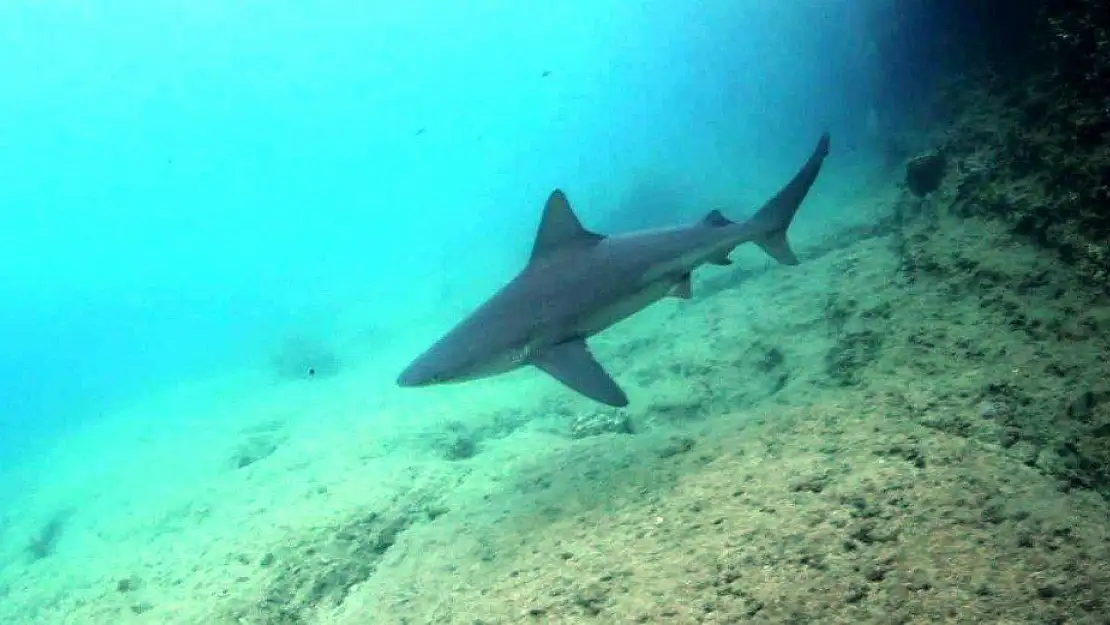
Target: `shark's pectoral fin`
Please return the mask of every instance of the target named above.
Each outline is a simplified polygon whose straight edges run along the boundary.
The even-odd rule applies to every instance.
[[[622,407],[628,404],[627,396],[591,354],[584,340],[578,339],[559,344],[533,356],[531,362],[537,367],[572,389],[594,400],[613,406]]]
[[[687,300],[692,298],[692,291],[691,276],[688,272],[680,278],[673,288],[670,294],[677,298]]]

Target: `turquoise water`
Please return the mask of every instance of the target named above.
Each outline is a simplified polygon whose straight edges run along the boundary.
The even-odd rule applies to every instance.
[[[118,476],[161,470],[193,485],[217,478],[205,450],[256,420],[244,406],[329,406],[309,419],[323,429],[371,424],[385,430],[423,400],[422,389],[397,393],[392,383],[404,362],[519,269],[528,253],[543,201],[553,188],[564,188],[585,223],[604,232],[692,222],[713,207],[740,218],[755,209],[794,172],[823,130],[831,130],[835,150],[798,223],[797,237],[817,237],[828,224],[867,218],[844,199],[882,167],[882,127],[895,112],[882,82],[886,69],[871,37],[882,3],[736,0],[612,2],[231,2],[112,1],[92,3],[8,2],[0,10],[0,239],[0,458],[6,518],[19,528],[0,534],[5,553],[20,553],[33,525],[81,518],[63,511],[67,496],[114,502]],[[525,404],[534,385],[514,378],[487,387]],[[318,370],[331,386],[289,400]],[[142,487],[127,495],[141,509]]]
[[[5,96],[0,104],[0,263],[5,345],[2,358],[5,457],[152,385],[172,384],[176,377],[249,364],[290,326],[327,334],[349,301],[366,303],[359,322],[388,333],[407,332],[442,307],[464,307],[515,268],[529,244],[542,200],[553,186],[564,187],[585,220],[617,229],[685,220],[712,203],[751,209],[785,176],[821,129],[832,128],[840,145],[864,140],[867,113],[876,95],[877,61],[859,37],[867,12],[857,5],[778,7],[759,2],[592,4],[425,2],[401,8],[379,3],[178,3],[110,2],[86,7],[57,2],[9,4],[0,19]],[[622,197],[646,185],[647,207],[621,207]]]

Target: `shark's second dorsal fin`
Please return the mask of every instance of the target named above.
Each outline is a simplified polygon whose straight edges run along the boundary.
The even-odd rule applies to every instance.
[[[558,251],[572,247],[591,245],[603,239],[602,235],[586,230],[572,209],[564,193],[557,188],[551,194],[546,203],[531,255],[531,262],[536,262]]]
[[[716,228],[723,227],[734,223],[723,215],[719,210],[714,209],[707,214],[701,221],[701,224]]]
[[[726,217],[718,210],[715,209],[711,211],[700,220],[699,224],[711,228],[722,228],[736,223]],[[723,254],[708,258],[706,261],[712,264],[724,266],[733,264],[728,255],[731,250],[725,250]]]

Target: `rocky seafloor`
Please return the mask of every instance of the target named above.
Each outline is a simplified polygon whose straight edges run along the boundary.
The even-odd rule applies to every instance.
[[[486,499],[492,512],[446,512],[413,524],[386,573],[319,614],[328,622],[469,623],[604,623],[861,622],[1110,623],[1110,363],[1110,109],[1106,109],[1107,11],[1095,2],[1070,2],[1043,9],[1028,40],[1037,65],[1002,71],[996,60],[971,69],[941,91],[917,142],[942,161],[935,189],[912,184],[886,199],[885,216],[873,226],[851,229],[806,251],[805,272],[771,271],[735,287],[719,276],[703,286],[715,294],[664,321],[666,330],[604,346],[646,388],[679,385],[687,396],[660,391],[648,407],[625,414],[603,411],[575,419],[563,435],[579,441],[553,463],[513,463],[512,488]],[[481,448],[483,436],[510,439],[527,431],[494,427],[463,432],[468,450]],[[785,315],[752,308],[751,300],[777,306]],[[516,417],[499,414],[490,423],[512,423]],[[414,554],[439,553],[434,564]]]
[[[514,488],[487,503],[499,513],[446,514],[407,535],[404,555],[327,618],[357,624],[373,613],[381,622],[506,623],[954,622],[1107,623],[1110,543],[1110,389],[1106,354],[1110,307],[1052,255],[994,222],[953,214],[954,188],[912,208],[890,230],[807,260],[806,272],[767,274],[688,311],[676,311],[671,332],[646,350],[667,354],[674,362],[645,366],[630,353],[626,364],[650,377],[656,368],[682,372],[695,399],[677,405],[665,399],[612,426],[616,433],[587,439],[555,464],[515,465]],[[790,315],[770,316],[745,309],[745,294],[764,303],[776,300]],[[771,385],[726,383],[729,376],[775,380]],[[689,350],[680,343],[701,335],[712,350]],[[736,317],[747,317],[758,329],[731,330]]]
[[[20,607],[42,622],[229,623],[706,623],[861,622],[1106,623],[1110,585],[1110,307],[1105,293],[1084,274],[1006,219],[967,213],[967,169],[953,166],[936,191],[921,199],[905,189],[878,190],[869,201],[884,208],[881,220],[801,248],[802,266],[711,275],[695,284],[696,300],[657,307],[621,331],[599,337],[595,348],[637,399],[628,411],[604,409],[547,385],[538,408],[497,402],[384,447],[411,455],[388,481],[342,503],[328,517],[245,534],[158,565],[117,569],[75,590],[56,590],[40,605]],[[280,425],[246,431],[228,463],[229,472],[260,471],[289,444]],[[52,528],[67,522],[64,515],[37,535],[44,563],[64,556],[51,554]],[[0,589],[14,606],[24,589],[10,579]],[[336,495],[319,485],[306,507]],[[352,470],[368,477],[378,470],[352,459]],[[241,522],[268,523],[273,511]]]

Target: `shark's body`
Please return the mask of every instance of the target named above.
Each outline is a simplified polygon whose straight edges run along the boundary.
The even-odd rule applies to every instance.
[[[828,152],[828,134],[823,136],[808,161],[782,190],[747,221],[735,224],[715,210],[695,225],[607,237],[585,230],[561,191],[555,190],[548,199],[529,263],[516,277],[406,368],[397,381],[401,386],[421,386],[474,379],[499,374],[527,365],[534,365],[585,396],[613,406],[627,406],[627,396],[592,356],[584,340],[668,295],[690,298],[690,272],[704,264],[728,264],[731,251],[745,242],[755,242],[782,264],[798,264],[786,240],[786,231],[816,177]]]

